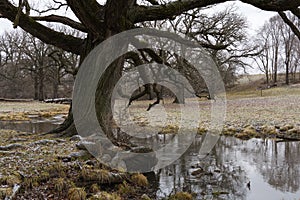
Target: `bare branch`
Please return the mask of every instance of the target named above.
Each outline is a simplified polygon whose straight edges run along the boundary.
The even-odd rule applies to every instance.
[[[37,22],[30,17],[21,12],[18,25],[27,32],[38,38],[44,42],[50,44],[54,45],[67,51],[73,52],[73,53],[77,54],[81,54],[82,49],[84,40],[76,37],[59,32],[53,30]],[[18,12],[18,8],[14,6],[7,0],[0,0],[0,11],[3,17],[13,22]]]
[[[169,18],[173,18],[181,14],[186,11],[191,10],[195,8],[201,8],[220,3],[226,2],[232,0],[211,0],[207,1],[203,0],[188,0],[190,1],[176,0],[178,1],[171,2],[163,5],[157,6],[158,5],[150,6],[138,6],[134,8],[129,12],[134,22],[141,22],[148,21],[161,20]],[[300,0],[272,0],[274,1],[266,0],[242,0],[242,2],[249,4],[261,9],[271,11],[281,11],[290,10],[296,8],[300,6]]]
[[[300,8],[293,8],[295,9],[291,9],[291,12],[300,19]]]
[[[62,7],[66,7],[69,5],[65,3],[64,3],[54,0],[53,1],[57,4],[59,4],[55,7],[50,7],[44,10],[40,10],[32,8],[31,9],[36,12],[40,14],[41,14],[51,11],[56,11],[62,8]]]
[[[283,20],[291,29],[298,38],[300,41],[300,32],[298,28],[287,16],[284,12],[278,12],[280,16]]]
[[[252,54],[252,49],[248,51],[250,51],[250,53],[244,53],[237,55],[232,55],[228,57],[228,58],[221,62],[221,66],[222,65],[230,61],[233,62],[232,59],[243,58],[250,58],[260,55],[263,51],[265,49],[258,50],[260,51],[254,52]],[[238,61],[240,61],[239,59]]]
[[[296,8],[300,6],[300,0],[271,0],[273,1],[267,0],[241,0],[242,2],[253,5],[254,6],[263,10],[272,11],[283,11],[290,10]]]
[[[75,29],[79,30],[83,32],[87,32],[87,29],[80,23],[63,16],[53,15],[49,15],[47,16],[31,16],[31,18],[37,21],[41,21],[54,22],[63,23],[61,24],[67,25]]]
[[[100,38],[100,33],[104,35],[104,25],[103,21],[104,11],[104,7],[100,5],[97,1],[93,0],[77,1],[79,0],[67,0],[67,3],[70,7],[76,16],[87,29],[96,36]]]
[[[129,15],[132,16],[133,21],[134,23],[148,21],[161,20],[169,18],[174,18],[172,17],[177,16],[189,10],[196,8],[205,7],[211,5],[228,1],[229,0],[212,0],[208,1],[198,0],[193,0],[185,1],[177,0],[177,1],[158,6],[157,5],[145,7],[143,6],[139,6],[135,7],[129,11]]]
[[[159,5],[159,3],[155,0],[145,0],[147,1],[153,5]]]

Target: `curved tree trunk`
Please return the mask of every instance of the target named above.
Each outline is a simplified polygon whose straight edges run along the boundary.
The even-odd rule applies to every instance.
[[[57,127],[57,128],[46,133],[47,134],[59,134],[63,135],[68,136],[76,135],[77,133],[74,123],[73,119],[72,106],[72,102],[71,105],[69,109],[68,115],[64,122]]]
[[[65,136],[70,136],[78,134],[74,124],[73,118],[72,107],[72,103],[71,103],[67,118],[66,118],[64,122],[57,127],[57,128],[46,133],[47,134],[59,134]],[[80,64],[81,64],[89,53],[94,47],[93,42],[93,37],[89,34],[85,40],[84,50],[80,52],[82,52],[82,54],[80,56]]]
[[[113,115],[111,107],[113,106],[111,103],[111,98],[113,90],[116,84],[121,77],[122,73],[122,69],[124,60],[121,56],[121,58],[119,58],[108,67],[105,73],[100,80],[98,84],[98,87],[96,91],[96,95],[95,104],[96,108],[97,116],[98,119],[102,129],[109,139],[114,143],[116,142],[116,138],[114,137],[113,130],[114,123],[113,119]]]
[[[97,117],[102,128],[104,132],[110,140],[115,144],[116,140],[113,134],[113,116],[111,108],[111,98],[113,90],[116,84],[121,77],[124,61],[124,57],[120,57],[113,62],[106,70],[104,75],[100,79],[96,92],[96,96],[95,103],[96,107]],[[126,30],[131,29],[133,25],[127,21],[127,14],[128,6],[131,7],[134,5],[135,0],[123,0],[125,1],[108,0],[106,4],[105,17],[105,39]],[[73,122],[73,118],[72,109],[70,108],[68,116],[64,123],[56,129],[48,133],[61,133],[68,136],[77,134],[75,126]],[[83,53],[80,57],[81,63],[88,54],[99,42],[97,36],[93,36],[92,34],[89,34],[84,49]]]

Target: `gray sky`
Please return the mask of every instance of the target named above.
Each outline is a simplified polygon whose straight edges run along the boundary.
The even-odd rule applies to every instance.
[[[236,12],[241,14],[241,15],[245,16],[248,22],[248,27],[249,25],[248,31],[249,29],[249,34],[253,35],[259,28],[263,26],[265,22],[275,15],[276,15],[276,12],[273,12],[261,10],[251,5],[243,3],[239,1],[235,2],[226,2],[213,7],[213,8],[210,9],[213,11],[218,11],[226,8],[227,7],[234,6],[237,8]]]
[[[239,13],[246,17],[249,23],[249,32],[252,36],[255,32],[255,31],[265,23],[265,21],[277,14],[274,12],[269,12],[258,9],[253,6],[239,2],[231,3],[233,2],[225,2],[227,3],[219,4],[210,9],[212,12],[224,9],[225,7],[234,5],[238,8],[237,11]],[[12,30],[12,22],[9,21],[5,19],[0,19],[0,34],[7,30],[7,31]]]

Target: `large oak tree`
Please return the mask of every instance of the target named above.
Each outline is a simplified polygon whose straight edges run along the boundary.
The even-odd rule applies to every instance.
[[[123,31],[135,28],[138,23],[148,21],[168,19],[172,19],[176,16],[180,15],[187,11],[197,8],[201,8],[229,1],[230,0],[181,0],[169,1],[166,3],[161,3],[155,0],[138,1],[136,0],[108,0],[102,5],[96,0],[54,0],[54,9],[58,9],[65,6],[71,9],[80,22],[78,22],[64,16],[52,15],[42,16],[44,15],[34,16],[30,16],[30,7],[27,0],[20,0],[17,6],[8,0],[0,0],[0,16],[13,22],[15,27],[19,26],[26,31],[46,43],[51,44],[70,52],[80,55],[82,61],[90,51],[98,44],[110,37]],[[120,77],[125,57],[121,57],[111,64],[107,71],[105,76],[101,77],[97,91],[96,100],[96,106],[98,118],[102,127],[108,136],[113,140],[113,135],[110,127],[112,116],[110,109],[110,99],[114,86]],[[300,39],[298,27],[294,26],[285,16],[284,11],[290,10],[295,16],[300,17],[300,0],[242,0],[242,2],[252,5],[263,10],[280,12],[280,14],[285,20]],[[75,37],[62,32],[57,31],[42,24],[41,21],[53,22],[57,22],[87,33],[87,35],[85,39]],[[73,124],[71,111],[69,116],[59,131],[63,130]]]

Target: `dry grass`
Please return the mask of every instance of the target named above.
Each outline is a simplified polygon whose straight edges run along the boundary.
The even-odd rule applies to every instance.
[[[125,180],[123,183],[119,185],[118,192],[119,194],[123,196],[123,195],[126,196],[131,195],[135,193],[135,189],[134,187],[129,185]]]
[[[45,118],[49,118],[55,116],[59,114],[67,114],[69,109],[69,105],[61,104],[52,104],[33,101],[34,102],[0,102],[0,120],[12,120],[19,121],[30,120],[30,116],[35,116]]]
[[[296,131],[300,130],[300,126],[298,120],[300,113],[300,85],[291,85],[289,86],[277,87],[263,90],[263,97],[260,96],[260,91],[249,88],[242,91],[231,91],[227,93],[226,113],[226,117],[222,134],[229,136],[235,136],[243,139],[247,139],[255,137],[273,137],[277,135],[279,130],[275,127],[280,127],[281,131],[287,131],[286,125],[290,124]],[[181,123],[182,116],[178,105],[171,104],[171,101],[165,101],[165,104],[161,104],[164,108],[157,109],[160,113],[165,112],[165,117],[158,117],[154,111],[152,116],[146,110],[149,101],[140,101],[134,102],[130,109],[132,114],[135,118],[135,122],[139,121],[143,122],[147,121],[147,124],[144,123],[142,129],[149,128],[155,133],[174,133],[181,132],[181,130],[189,130],[194,121],[196,115],[201,115],[199,122],[200,126],[196,130],[199,134],[203,134],[209,129],[211,118],[211,107],[213,100],[200,100],[197,98],[192,99],[186,99],[186,104],[182,107],[190,110],[189,115],[182,120],[185,120]],[[199,102],[199,108],[195,107]],[[252,128],[248,128],[251,124]]]
[[[140,173],[132,175],[131,179],[133,183],[139,186],[143,187],[148,186],[149,183],[148,182],[147,178],[142,174],[138,174]]]
[[[111,194],[107,192],[101,192],[97,193],[96,195],[94,195],[90,198],[88,199],[91,200],[121,200],[121,198],[118,194],[114,193],[111,193]]]
[[[109,183],[110,180],[109,171],[102,169],[89,169],[85,167],[82,170],[81,175],[83,180],[86,181],[94,181],[105,182]]]
[[[170,196],[169,200],[193,200],[193,196],[189,193],[185,192],[177,192],[177,193],[171,196]]]
[[[69,188],[68,195],[68,199],[71,200],[85,200],[87,195],[84,188],[71,188],[70,190]]]
[[[291,95],[295,96],[296,95],[300,95],[300,85],[296,86],[297,85],[290,85],[292,86],[288,86],[276,87],[262,90],[255,88],[246,88],[243,90],[233,91],[229,91],[226,93],[227,97],[227,99],[233,99],[250,98],[269,97],[292,96]]]

